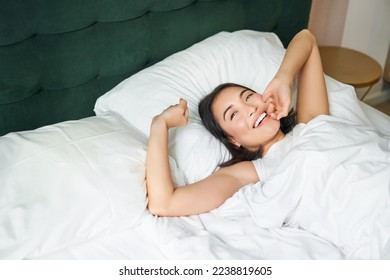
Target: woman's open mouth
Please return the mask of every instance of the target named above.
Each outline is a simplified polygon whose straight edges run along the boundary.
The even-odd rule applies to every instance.
[[[253,127],[253,128],[257,128],[265,118],[267,115],[265,112],[264,113],[260,115],[258,119],[256,121]]]

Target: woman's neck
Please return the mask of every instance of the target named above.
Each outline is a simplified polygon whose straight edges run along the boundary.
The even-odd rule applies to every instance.
[[[266,144],[263,147],[263,156],[265,156],[271,147],[276,143],[284,139],[285,137],[285,135],[280,129],[277,134]]]

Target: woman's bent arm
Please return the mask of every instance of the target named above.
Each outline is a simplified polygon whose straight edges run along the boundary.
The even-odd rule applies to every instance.
[[[177,188],[174,186],[169,165],[168,146],[168,128],[176,126],[183,125],[187,122],[188,116],[188,109],[185,101],[181,100],[179,104],[166,109],[162,114],[155,117],[152,122],[147,156],[146,177],[148,196],[148,207],[151,213],[161,216],[179,216],[197,214],[207,212],[219,207],[223,203],[244,185],[257,182],[259,179],[252,163],[250,162],[242,162],[226,168],[222,168],[203,180],[189,185]]]
[[[320,56],[317,44],[315,38],[309,30],[301,30],[292,40],[287,48],[285,56],[279,69],[274,78],[265,91],[264,96],[265,100],[271,97],[275,98],[275,106],[278,113],[278,119],[288,114],[288,104],[282,103],[285,101],[290,102],[291,86],[294,79],[298,75],[297,117],[298,123],[306,123],[315,117],[321,114],[329,114],[329,108],[323,70]]]

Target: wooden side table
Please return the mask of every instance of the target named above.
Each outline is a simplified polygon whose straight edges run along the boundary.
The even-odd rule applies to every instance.
[[[369,56],[358,51],[347,48],[334,46],[320,46],[319,49],[323,66],[324,73],[337,80],[346,84],[352,85],[356,88],[368,87],[367,91],[363,95],[359,100],[363,100],[371,89],[374,84],[378,82],[382,74],[382,69],[380,64],[375,60]]]

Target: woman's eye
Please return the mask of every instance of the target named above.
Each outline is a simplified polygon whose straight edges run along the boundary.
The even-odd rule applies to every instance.
[[[254,94],[252,93],[251,93],[247,95],[246,100],[246,101],[250,100],[248,99]]]
[[[230,118],[230,120],[234,120],[233,119],[237,113],[238,112],[233,112]]]

